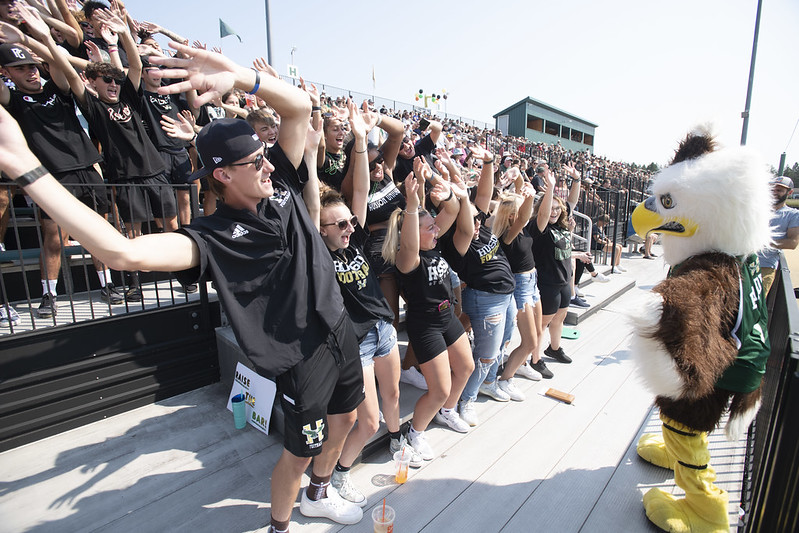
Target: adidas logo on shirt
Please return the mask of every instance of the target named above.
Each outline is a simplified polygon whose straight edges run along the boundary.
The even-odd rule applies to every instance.
[[[232,234],[232,238],[235,239],[243,236],[249,233],[250,232],[241,226],[242,225],[237,224],[234,229]]]

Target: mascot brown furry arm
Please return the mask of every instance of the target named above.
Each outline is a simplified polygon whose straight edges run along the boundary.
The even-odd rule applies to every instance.
[[[770,349],[766,332],[767,317],[761,278],[755,252],[768,243],[770,207],[769,174],[745,149],[717,150],[708,132],[691,133],[681,144],[671,164],[657,175],[652,186],[653,195],[637,207],[631,219],[637,234],[661,233],[665,260],[671,265],[668,277],[654,288],[643,310],[635,318],[637,334],[633,346],[642,376],[655,395],[663,426],[662,435],[643,435],[638,444],[638,455],[653,464],[674,470],[676,484],[685,491],[685,498],[677,498],[659,489],[652,489],[643,497],[647,517],[661,529],[675,533],[729,531],[727,493],[713,485],[715,473],[711,466],[706,435],[718,425],[726,409],[730,412],[726,435],[731,439],[739,438],[752,421],[759,406],[761,381]]]

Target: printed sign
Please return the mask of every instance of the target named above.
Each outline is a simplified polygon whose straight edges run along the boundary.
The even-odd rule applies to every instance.
[[[244,394],[246,411],[248,423],[265,434],[269,434],[269,424],[276,391],[276,386],[274,382],[258,374],[239,362],[236,369],[232,388],[227,403],[227,409],[232,412],[232,404],[231,399],[238,394]]]

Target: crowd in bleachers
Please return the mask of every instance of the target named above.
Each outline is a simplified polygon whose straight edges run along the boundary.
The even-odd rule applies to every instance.
[[[110,305],[143,298],[136,270],[175,270],[187,293],[196,290],[198,266],[209,270],[239,340],[258,368],[275,375],[284,399],[298,383],[282,376],[328,351],[307,348],[316,340],[344,360],[350,322],[361,351],[356,375],[348,374],[348,393],[325,400],[338,439],[323,447],[299,510],[349,524],[358,520],[366,498],[349,480],[349,470],[368,438],[376,431],[381,408],[388,427],[391,451],[410,453],[412,467],[436,457],[423,432],[431,421],[463,433],[479,423],[474,403],[478,393],[502,401],[526,399],[513,382],[515,375],[536,381],[554,376],[545,362],[571,363],[559,342],[568,307],[586,305],[575,282],[586,269],[598,283],[608,279],[594,268],[592,251],[608,254],[615,272],[622,272],[619,243],[605,233],[610,219],[646,188],[650,172],[583,151],[574,153],[556,144],[533,143],[454,120],[440,120],[425,110],[399,111],[324,95],[311,83],[301,82],[302,92],[281,82],[274,69],[257,57],[246,75],[222,56],[157,24],[136,18],[120,3],[0,0],[0,64],[7,83],[0,88],[0,101],[18,121],[32,151],[45,167],[12,177],[23,188],[48,172],[104,219],[87,217],[92,232],[54,204],[43,210],[42,301],[38,316],[51,318],[57,313],[58,249],[67,238],[47,213],[95,252],[100,299]],[[299,470],[305,457],[320,453],[314,442],[328,412],[323,409],[314,431],[304,413],[286,419],[287,463]],[[424,389],[406,434],[398,424],[399,379]],[[405,319],[410,345],[401,364],[396,337],[400,294],[407,305]],[[117,266],[134,267],[119,291],[103,258],[121,246]],[[216,256],[259,237],[269,244],[247,248],[245,256],[263,268]],[[273,502],[272,530],[287,531],[291,506]],[[202,181],[204,217],[191,217],[198,210],[185,184]],[[174,58],[151,37],[158,32],[179,44]],[[260,298],[280,297],[279,308],[249,304],[252,291]],[[185,80],[173,80],[169,64],[195,68]],[[141,242],[151,243],[153,256],[131,258]],[[252,345],[252,331],[264,327],[264,343]],[[134,244],[106,233],[112,223]],[[295,490],[274,478],[272,493]],[[520,329],[521,345],[510,347],[514,324]],[[587,225],[579,211],[599,228],[576,238]],[[263,288],[237,278],[246,274],[263,281]],[[14,321],[11,306],[3,305],[5,325]],[[290,397],[283,410],[303,410]],[[349,318],[335,319],[341,301]],[[22,190],[6,184],[3,198]],[[303,442],[291,440],[299,423]],[[540,341],[548,327],[549,347]],[[277,371],[276,360],[291,362]],[[363,378],[365,399],[358,397]]]

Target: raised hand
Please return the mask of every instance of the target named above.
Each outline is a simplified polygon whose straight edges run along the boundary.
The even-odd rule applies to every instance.
[[[275,78],[280,79],[278,72],[274,68],[269,65],[263,57],[259,57],[261,58],[256,58],[253,62],[253,67],[260,72],[265,73]]]
[[[320,94],[317,88],[314,84],[310,83],[306,83],[304,79],[300,76],[300,86],[309,96],[311,100],[313,106],[320,106]]]
[[[25,37],[23,33],[15,26],[5,22],[0,22],[0,41],[7,43],[22,43]]]
[[[169,46],[185,55],[188,59],[154,57],[150,57],[151,63],[170,67],[161,72],[163,78],[182,78],[183,81],[159,88],[158,93],[163,94],[174,94],[194,89],[200,93],[195,103],[198,107],[214,99],[219,99],[225,93],[233,89],[236,79],[236,74],[239,67],[225,56],[197,48],[193,48],[174,42],[170,42]]]
[[[413,159],[413,172],[416,177],[421,179],[425,181],[429,180],[432,176],[432,170],[427,162],[424,158],[418,156]]]
[[[191,142],[195,135],[194,129],[192,123],[181,114],[178,115],[178,121],[166,115],[162,115],[160,122],[162,129],[168,136]]]
[[[439,180],[438,182],[430,192],[430,196],[432,200],[434,200],[436,204],[446,201],[449,197],[451,191],[454,195],[454,190],[451,189],[449,183]]]
[[[49,26],[43,21],[39,12],[34,10],[27,6],[21,3],[17,3],[17,13],[27,25],[32,36],[39,41],[44,41],[50,32]]]
[[[94,41],[88,40],[84,42],[87,49],[87,57],[90,62],[103,62],[103,59],[101,51],[98,45]]]
[[[404,182],[406,199],[406,211],[411,211],[409,212],[417,211],[419,207],[418,188],[418,181],[413,172],[409,173]]]

